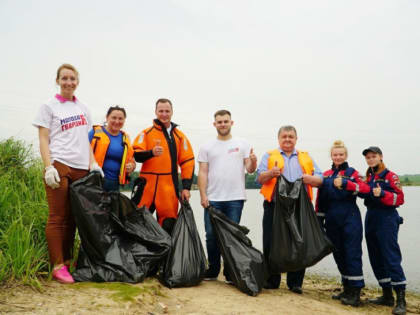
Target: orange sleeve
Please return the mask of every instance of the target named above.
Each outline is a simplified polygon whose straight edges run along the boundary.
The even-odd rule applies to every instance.
[[[134,139],[132,147],[134,151],[138,152],[139,151],[143,151],[147,150],[146,135],[146,131],[144,130]]]
[[[134,153],[134,157],[137,162],[144,162],[149,159],[153,157],[152,149],[148,148],[148,147],[146,139],[147,135],[147,130],[144,130],[134,139],[132,148],[133,148]]]

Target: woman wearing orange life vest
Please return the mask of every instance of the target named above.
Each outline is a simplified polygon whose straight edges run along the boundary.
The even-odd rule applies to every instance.
[[[105,174],[103,187],[105,191],[119,191],[119,186],[128,183],[127,177],[135,168],[136,164],[133,158],[133,151],[129,136],[121,129],[124,125],[126,117],[126,112],[124,108],[117,106],[113,106],[109,108],[106,117],[106,126],[95,125],[89,133],[89,139],[96,161],[102,168]]]

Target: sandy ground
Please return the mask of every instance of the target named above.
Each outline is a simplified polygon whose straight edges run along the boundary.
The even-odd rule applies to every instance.
[[[247,296],[232,286],[224,283],[220,278],[218,281],[202,282],[198,287],[170,289],[163,287],[156,279],[149,279],[143,283],[132,286],[141,291],[133,295],[130,301],[124,301],[117,297],[118,292],[110,289],[113,284],[102,284],[103,288],[96,288],[91,284],[62,285],[52,281],[45,282],[41,292],[27,287],[6,287],[0,288],[0,314],[149,314],[228,314],[232,315],[249,314],[391,314],[392,308],[367,305],[365,302],[358,308],[343,305],[338,301],[332,300],[331,296],[338,287],[337,283],[314,276],[306,276],[304,286],[304,294],[298,295],[287,290],[283,281],[279,290],[264,290],[256,297]],[[420,299],[418,295],[409,294],[407,299],[409,314],[420,314]],[[364,289],[362,297],[362,301],[377,294],[376,290]]]

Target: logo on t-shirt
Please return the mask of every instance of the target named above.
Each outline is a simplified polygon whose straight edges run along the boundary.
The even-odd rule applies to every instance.
[[[229,153],[239,152],[239,147],[235,147],[237,148],[232,148],[228,150],[228,154]]]
[[[87,122],[85,117],[82,113],[81,115],[77,115],[68,117],[60,120],[61,126],[62,131],[63,131],[79,126],[83,125],[87,125]]]

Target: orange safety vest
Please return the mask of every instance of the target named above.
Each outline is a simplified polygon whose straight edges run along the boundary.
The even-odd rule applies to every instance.
[[[97,125],[93,126],[94,132],[93,139],[92,137],[91,145],[95,159],[99,166],[102,167],[104,163],[105,158],[110,142],[108,135],[103,131],[103,126]],[[121,131],[123,136],[123,143],[124,149],[122,157],[120,170],[119,177],[119,183],[122,185],[129,183],[126,177],[126,165],[133,157],[134,152],[128,135],[123,131]]]
[[[307,152],[301,151],[297,151],[298,160],[304,174],[313,175],[314,169],[313,161]],[[269,155],[268,160],[268,170],[272,169],[277,161],[277,167],[281,169],[284,167],[284,159],[282,155],[278,149],[276,149],[268,152]],[[262,188],[261,188],[260,192],[264,197],[264,199],[271,202],[272,200],[273,192],[278,178],[272,178],[263,184]],[[307,191],[310,198],[312,201],[313,195],[312,187],[306,184]]]

